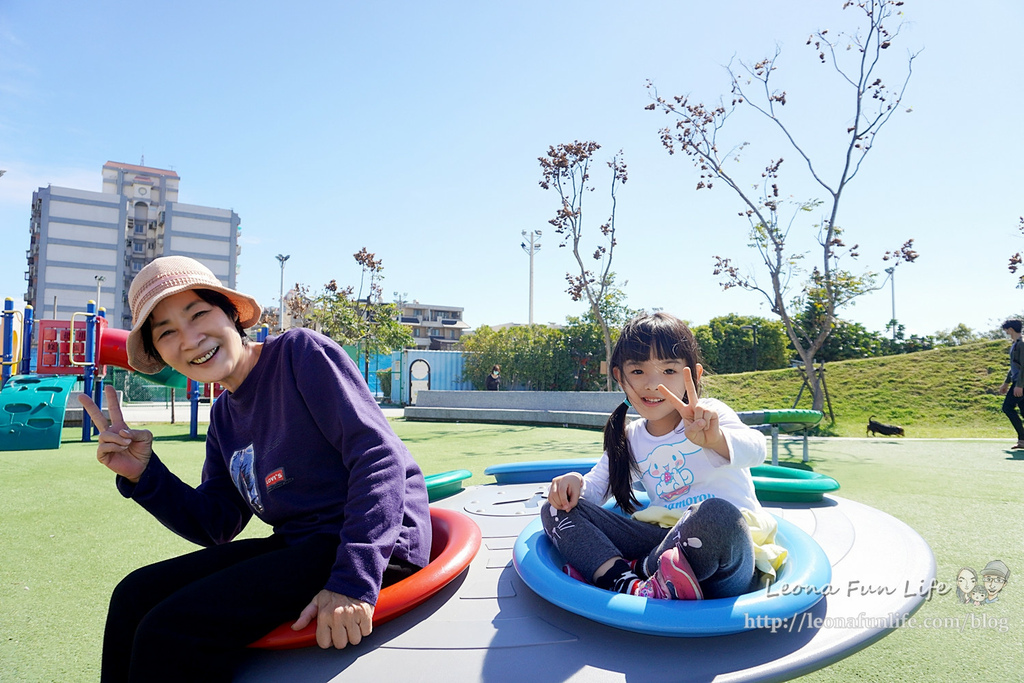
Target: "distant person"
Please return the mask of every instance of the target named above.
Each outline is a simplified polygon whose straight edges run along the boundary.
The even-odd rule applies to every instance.
[[[128,364],[135,370],[153,375],[166,365],[203,384],[219,382],[226,390],[212,407],[201,485],[194,487],[179,479],[157,455],[152,432],[126,425],[115,392],[108,386],[109,423],[87,396],[80,399],[100,432],[97,459],[115,473],[118,492],[142,506],[173,532],[205,548],[138,569],[119,582],[111,599],[103,641],[101,681],[231,681],[235,664],[248,645],[287,621],[297,630],[315,622],[317,642],[323,648],[356,645],[371,632],[373,611],[381,588],[426,566],[432,539],[427,494],[422,472],[389,425],[349,356],[332,339],[299,327],[260,343],[251,342],[243,331],[258,320],[261,306],[252,298],[223,286],[206,266],[185,256],[157,258],[137,274],[128,293],[134,323],[127,340]],[[254,514],[275,530],[267,537],[234,540]]]
[[[495,364],[492,368],[491,372],[487,376],[485,384],[488,391],[498,391],[500,387],[500,365]]]
[[[999,394],[1005,394],[1002,409],[1010,421],[1016,432],[1018,441],[1012,448],[1017,449],[1024,449],[1024,425],[1021,418],[1024,413],[1024,374],[1021,369],[1024,364],[1024,342],[1022,342],[1022,324],[1020,320],[1006,320],[1001,327],[1010,337],[1012,341],[1010,349],[1010,368],[1005,380],[999,389]]]

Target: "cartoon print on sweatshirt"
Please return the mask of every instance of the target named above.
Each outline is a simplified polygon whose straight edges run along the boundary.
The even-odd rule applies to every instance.
[[[688,440],[670,444],[663,444],[656,447],[642,459],[638,461],[638,466],[645,476],[649,476],[657,482],[655,488],[656,492],[663,500],[671,502],[681,497],[687,493],[694,478],[692,472],[685,466],[686,456],[699,452],[699,448],[689,451],[684,451],[684,446],[692,446]]]
[[[251,444],[245,448],[234,452],[231,458],[229,467],[232,478],[238,490],[256,512],[260,513],[264,511],[256,481],[254,470],[254,452],[253,445]]]

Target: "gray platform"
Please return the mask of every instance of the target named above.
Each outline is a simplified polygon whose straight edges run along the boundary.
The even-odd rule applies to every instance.
[[[483,532],[483,545],[466,574],[418,609],[376,629],[361,645],[340,651],[322,651],[316,648],[284,652],[252,652],[235,680],[247,683],[405,680],[416,681],[554,682],[559,681],[650,681],[675,679],[667,671],[684,672],[687,681],[785,681],[840,660],[888,634],[904,615],[910,616],[922,604],[935,577],[935,562],[930,547],[914,530],[889,515],[850,500],[828,496],[819,504],[774,504],[764,506],[809,533],[822,546],[834,568],[829,594],[807,614],[773,632],[768,628],[713,638],[673,638],[642,635],[607,627],[557,608],[537,596],[520,580],[512,565],[512,548],[519,531],[536,515],[546,483],[473,487],[435,504],[471,515]]]

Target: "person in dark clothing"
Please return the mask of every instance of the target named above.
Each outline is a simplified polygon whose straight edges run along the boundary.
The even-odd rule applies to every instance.
[[[491,391],[498,391],[500,388],[500,365],[495,364],[492,368],[491,372],[487,377],[485,382],[486,390]]]
[[[1010,368],[1004,382],[999,389],[1000,394],[1005,394],[1002,410],[1006,414],[1017,434],[1017,443],[1011,448],[1018,449],[1024,449],[1024,425],[1021,418],[1024,413],[1024,374],[1021,369],[1024,364],[1024,341],[1022,341],[1022,324],[1020,320],[1008,320],[1003,323],[1002,328],[1010,337],[1012,341],[1009,353],[1010,357]]]
[[[210,270],[194,259],[176,256],[159,258],[139,271],[128,293],[134,321],[127,343],[129,366],[150,375],[168,365],[197,382],[220,383],[226,390],[212,406],[201,485],[192,488],[172,473],[154,451],[153,434],[126,425],[114,391],[108,386],[109,423],[88,396],[81,400],[100,431],[97,459],[117,474],[116,487],[176,533],[205,549],[135,570],[115,588],[109,608],[102,655],[101,681],[229,681],[243,648],[283,623],[292,622],[296,631],[316,622],[320,648],[354,646],[371,632],[374,607],[382,586],[406,577],[428,564],[431,541],[428,500],[422,473],[381,412],[350,358],[334,341],[310,330],[296,328],[262,343],[249,342],[243,331],[259,319],[260,307],[252,298],[223,287]],[[269,537],[234,540],[254,514],[275,529]]]

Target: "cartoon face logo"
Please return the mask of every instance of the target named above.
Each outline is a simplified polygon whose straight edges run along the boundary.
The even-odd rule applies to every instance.
[[[960,602],[967,603],[971,601],[971,594],[977,584],[977,574],[973,568],[965,567],[959,571],[957,578],[957,596]]]
[[[694,478],[692,472],[685,466],[686,456],[697,451],[684,452],[681,448],[686,441],[678,443],[661,445],[652,450],[647,457],[638,463],[642,469],[647,464],[645,475],[655,480],[655,488],[657,495],[666,501],[671,502],[685,495],[689,490]]]

